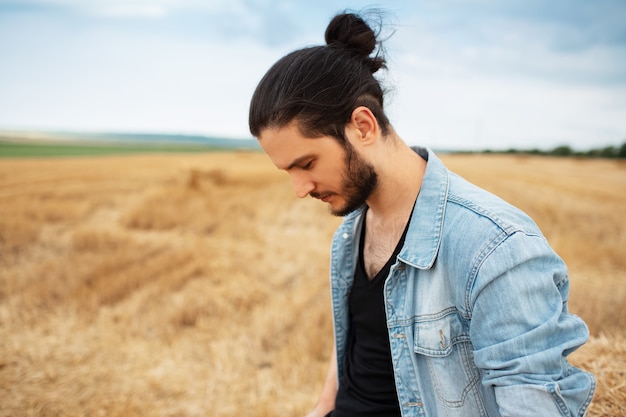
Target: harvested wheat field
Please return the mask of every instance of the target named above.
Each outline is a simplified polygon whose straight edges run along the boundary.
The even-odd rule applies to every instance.
[[[237,152],[63,159],[0,159],[0,416],[303,416],[316,403],[333,343],[328,282],[329,242],[339,220],[330,216],[322,202],[294,197],[288,176],[278,171],[262,153]],[[586,319],[592,333],[591,341],[570,357],[576,365],[595,373],[599,383],[590,416],[617,416],[626,414],[626,250],[626,164],[618,161],[487,155],[449,155],[442,157],[452,169],[524,209],[535,218],[558,253],[569,263],[571,275],[570,310]]]

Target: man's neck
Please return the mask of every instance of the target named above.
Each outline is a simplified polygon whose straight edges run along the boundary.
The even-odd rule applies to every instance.
[[[378,167],[379,183],[376,189],[367,201],[368,207],[368,220],[378,224],[391,225],[399,221],[405,224],[410,215],[420,189],[426,166],[426,161],[408,146],[401,142],[392,148]]]

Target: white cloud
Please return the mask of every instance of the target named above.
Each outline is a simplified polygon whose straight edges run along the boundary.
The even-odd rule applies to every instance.
[[[208,13],[218,13],[225,11],[236,13],[242,13],[248,9],[242,0],[212,0],[208,1],[196,0],[23,0],[20,5],[55,7],[78,11],[89,15],[112,18],[161,18],[173,12],[182,10],[197,11]],[[0,0],[0,4],[15,4],[15,1],[7,0]]]
[[[295,48],[323,42],[324,27],[337,8],[333,2],[304,3],[239,0],[128,0],[23,0],[22,4],[49,6],[38,9],[5,6],[19,3],[0,0],[0,126],[88,130],[162,131],[246,137],[248,102],[259,78],[279,58]],[[626,137],[626,100],[626,50],[620,36],[625,32],[614,24],[620,19],[606,18],[615,27],[606,30],[597,24],[598,12],[593,19],[582,13],[559,14],[552,5],[550,17],[542,15],[539,6],[515,1],[512,9],[483,1],[453,7],[434,2],[411,5],[391,1],[387,7],[396,7],[397,32],[388,42],[390,85],[395,88],[388,100],[391,119],[405,141],[439,147],[544,147],[567,142],[581,147],[620,141]]]
[[[582,149],[614,144],[626,138],[626,127],[623,117],[626,112],[626,104],[623,99],[626,87],[570,86],[549,84],[534,80],[509,82],[486,79],[447,79],[427,77],[414,78],[405,74],[397,79],[398,90],[391,107],[392,122],[403,139],[412,144],[424,144],[434,147],[470,149],[482,148],[505,149],[509,147],[528,148],[545,148],[564,143]]]
[[[167,5],[131,3],[120,3],[118,4],[108,4],[91,8],[90,12],[97,15],[102,16],[116,18],[163,18],[168,12]]]
[[[55,129],[135,131],[198,133],[239,137],[249,137],[247,125],[247,105],[257,81],[279,55],[261,46],[242,41],[224,44],[207,39],[203,41],[144,36],[129,38],[123,34],[94,29],[80,36],[54,33],[57,42],[44,51],[32,53],[39,40],[30,41],[30,47],[21,48],[12,55],[12,67],[3,69],[0,86],[3,93],[0,97],[0,126]]]

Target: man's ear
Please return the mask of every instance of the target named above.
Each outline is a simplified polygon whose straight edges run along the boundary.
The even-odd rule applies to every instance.
[[[359,132],[360,136],[358,139],[364,144],[373,142],[379,137],[379,126],[376,118],[373,114],[370,109],[364,106],[359,106],[354,109],[351,116],[350,123],[352,128]]]

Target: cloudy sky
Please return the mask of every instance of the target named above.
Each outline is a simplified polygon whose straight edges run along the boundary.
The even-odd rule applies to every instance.
[[[248,139],[247,114],[250,97],[259,79],[278,58],[297,48],[323,43],[323,33],[330,18],[342,8],[359,9],[374,3],[361,1],[219,0],[0,0],[0,129],[10,129],[201,134]],[[434,0],[398,1],[384,1],[388,26],[395,33],[385,42],[390,69],[381,76],[388,92],[388,113],[393,124],[405,142],[440,148],[549,148],[563,144],[582,150],[626,142],[626,6],[625,0]]]

